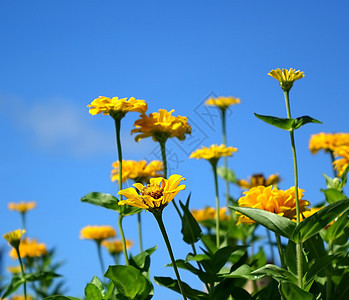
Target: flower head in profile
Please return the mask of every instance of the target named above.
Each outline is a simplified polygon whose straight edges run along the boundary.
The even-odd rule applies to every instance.
[[[148,115],[142,114],[140,119],[136,120],[134,124],[136,128],[131,131],[131,133],[140,133],[134,138],[138,142],[141,138],[152,137],[154,141],[160,142],[164,142],[169,138],[175,137],[180,140],[184,140],[186,138],[186,134],[191,134],[191,127],[188,123],[187,118],[182,116],[171,116],[174,110],[168,111],[164,109],[159,109],[159,112],[155,112]]]
[[[17,274],[21,273],[21,266],[19,265],[15,266],[8,266],[7,269],[8,272],[14,274],[14,275]]]
[[[104,240],[101,245],[105,247],[111,255],[116,255],[120,254],[123,250],[123,248],[122,241],[117,239],[115,240]],[[126,248],[127,250],[131,248],[133,245],[133,241],[131,240],[126,240]]]
[[[158,177],[162,175],[161,172],[163,169],[163,165],[161,161],[155,160],[148,163],[144,160],[137,161],[131,160],[122,160],[122,181],[125,182],[129,179],[136,181],[134,182],[148,183],[151,177]],[[119,161],[117,161],[112,164],[113,168],[111,172],[111,181],[119,181]]]
[[[229,96],[230,97],[226,97],[220,96],[222,97],[213,98],[209,98],[209,99],[205,101],[205,105],[211,106],[215,106],[223,110],[226,110],[229,106],[242,103],[240,102],[242,101],[238,98],[236,98]]]
[[[11,300],[23,300],[28,299],[26,300],[31,300],[34,298],[30,297],[32,296],[26,295],[26,299],[24,295],[15,295],[13,296],[12,296]]]
[[[25,213],[30,210],[34,209],[36,206],[36,202],[32,201],[30,202],[26,202],[22,201],[18,203],[10,202],[8,205],[8,209],[13,211],[17,211],[21,213]]]
[[[25,234],[25,230],[23,229],[19,229],[12,231],[3,235],[4,239],[6,239],[9,244],[13,247],[17,249],[20,244],[21,240],[21,237]]]
[[[215,220],[216,216],[216,209],[213,207],[206,207],[203,209],[194,209],[190,211],[197,222],[201,222],[209,220]],[[227,209],[228,208],[224,207],[219,209],[219,219],[220,221],[224,221],[228,219],[229,218],[227,214],[226,215]]]
[[[256,208],[271,212],[290,219],[294,219],[296,215],[296,208],[295,187],[291,187],[290,189],[286,190],[279,190],[270,186],[266,187],[262,186],[257,186],[243,193],[244,195],[238,201],[239,207],[247,207]],[[307,206],[309,206],[309,202],[301,199],[304,191],[298,188],[298,193],[300,208],[301,213],[305,211]],[[239,218],[238,223],[255,223],[254,221],[244,215],[240,215]]]
[[[186,180],[182,176],[177,174],[173,174],[167,179],[161,177],[155,178],[150,178],[150,183],[146,185],[142,185],[141,183],[135,183],[133,186],[138,189],[139,193],[133,188],[124,189],[118,192],[118,194],[123,196],[127,199],[118,202],[119,205],[123,205],[127,204],[136,207],[142,208],[148,210],[153,213],[160,212],[168,205],[178,193],[180,191],[185,189],[186,185],[179,185],[182,180]]]
[[[250,189],[254,187],[261,186],[268,186],[270,185],[275,186],[280,182],[280,178],[278,174],[274,174],[270,175],[267,179],[263,174],[253,174],[252,177],[247,180],[243,179],[240,179],[236,181],[237,185],[244,189]]]
[[[309,147],[310,151],[315,155],[318,151],[323,150],[326,152],[333,152],[337,147],[344,146],[349,146],[349,133],[328,133],[320,132],[322,133],[314,134],[312,135],[309,141]]]
[[[110,98],[101,96],[95,99],[87,106],[91,115],[95,115],[101,113],[104,115],[110,115],[114,118],[120,119],[125,116],[126,112],[134,112],[145,113],[147,110],[147,103],[143,100],[136,99],[132,97],[127,100],[127,98],[120,98],[116,97]]]
[[[337,158],[333,163],[333,165],[335,169],[338,173],[338,176],[342,176],[343,173],[348,166],[349,164],[349,146],[341,146],[336,148],[335,148],[333,152],[334,156]]]
[[[80,234],[80,238],[83,239],[87,239],[94,240],[99,243],[108,238],[114,237],[116,236],[116,232],[114,228],[110,226],[104,225],[100,226],[96,225],[92,226],[90,225],[81,229]]]
[[[24,238],[21,242],[19,246],[19,251],[22,258],[29,257],[33,258],[34,257],[39,257],[43,255],[47,254],[47,249],[45,244],[43,243],[39,243],[38,244],[37,239],[34,239]],[[16,259],[18,258],[17,253],[14,248],[12,249],[9,254],[11,258]]]
[[[223,144],[221,145],[211,145],[210,147],[206,147],[202,146],[202,148],[198,149],[191,153],[190,158],[205,159],[209,161],[214,164],[218,161],[220,157],[227,156],[232,156],[232,153],[236,152],[238,148],[228,147],[227,146]]]
[[[300,71],[301,70],[296,71],[295,69],[291,68],[289,70],[285,69],[280,70],[279,68],[271,71],[267,74],[274,78],[278,80],[282,89],[287,92],[292,88],[294,81],[298,80],[304,77],[304,72]]]

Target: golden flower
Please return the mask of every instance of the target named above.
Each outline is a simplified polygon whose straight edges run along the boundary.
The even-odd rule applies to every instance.
[[[172,116],[173,110],[168,112],[164,109],[159,109],[159,112],[150,113],[148,117],[146,114],[142,114],[140,119],[136,120],[134,124],[136,128],[131,131],[131,133],[141,133],[134,138],[138,142],[141,138],[152,137],[154,141],[162,142],[172,137],[176,137],[180,140],[184,140],[186,138],[185,134],[191,134],[191,128],[188,122],[186,117],[180,116]]]
[[[47,249],[45,244],[43,243],[38,243],[36,239],[31,240],[27,238],[26,238],[21,241],[21,242],[19,246],[19,251],[22,258],[29,257],[33,258],[34,257],[39,257],[43,255],[47,254]],[[16,249],[12,249],[9,254],[11,258],[16,259],[18,258],[17,254],[15,250]]]
[[[190,158],[205,159],[210,161],[211,162],[217,162],[220,157],[227,156],[232,156],[232,153],[237,151],[237,148],[229,147],[227,147],[227,146],[223,144],[219,146],[217,145],[211,145],[209,148],[202,146],[202,149],[198,149],[191,153]]]
[[[94,115],[101,113],[104,115],[110,115],[113,117],[121,118],[128,112],[134,112],[145,113],[147,110],[147,103],[143,100],[136,99],[132,97],[127,100],[127,98],[120,98],[116,97],[110,98],[102,96],[93,100],[87,107],[89,107],[89,114]]]
[[[9,210],[17,211],[21,213],[24,213],[35,208],[36,206],[36,202],[32,201],[33,202],[26,202],[22,201],[18,203],[10,202],[8,205]]]
[[[195,209],[191,210],[191,213],[198,223],[199,222],[210,220],[215,220],[216,216],[216,209],[212,207],[206,207],[203,209],[197,210]],[[224,207],[219,209],[219,220],[223,221],[228,219],[229,217],[226,215],[227,209],[228,208]]]
[[[210,99],[206,100],[205,105],[211,106],[215,106],[219,108],[224,110],[228,108],[229,106],[242,103],[240,102],[242,101],[238,98],[230,97],[221,97],[223,96],[215,98],[208,98]]]
[[[102,240],[116,236],[116,232],[114,228],[110,226],[104,225],[100,226],[96,225],[92,226],[90,225],[81,229],[80,234],[80,238],[83,239],[89,239],[97,241],[97,242],[101,242]]]
[[[347,133],[326,133],[320,132],[322,133],[314,134],[312,135],[309,142],[309,147],[310,151],[315,155],[318,151],[323,150],[326,152],[333,152],[335,148],[339,147],[340,146],[349,146],[349,134]]]
[[[291,187],[290,189],[286,190],[279,190],[270,186],[266,187],[262,186],[257,186],[243,193],[244,195],[238,201],[239,207],[249,207],[256,208],[271,212],[288,218],[292,220],[295,217],[296,213],[295,187]],[[306,210],[306,206],[309,206],[309,202],[305,200],[301,200],[304,191],[302,189],[298,189],[299,204],[300,208],[300,212],[302,213]],[[240,215],[239,218],[238,223],[255,223],[254,221],[244,215]]]
[[[250,189],[257,186],[267,186],[271,185],[275,186],[276,185],[280,182],[280,178],[278,174],[273,174],[271,175],[266,179],[263,174],[253,174],[253,176],[248,180],[240,179],[236,181],[237,185],[244,189]]]
[[[278,69],[271,71],[267,74],[279,81],[281,87],[284,91],[288,91],[292,88],[294,81],[298,80],[304,77],[304,72],[299,71],[301,70],[296,71],[295,69],[291,68],[289,69],[291,70],[283,69],[282,70],[278,68]]]
[[[304,219],[309,217],[317,212],[323,208],[324,207],[321,207],[317,208],[310,208],[309,210],[305,211],[300,214],[300,221],[303,221]],[[294,218],[293,221],[296,221],[296,218]]]
[[[140,194],[133,188],[124,189],[118,192],[118,195],[122,195],[127,199],[118,202],[119,205],[124,205],[126,204],[148,210],[152,212],[158,211],[162,211],[164,207],[166,207],[173,199],[177,194],[180,190],[184,190],[186,186],[184,185],[179,185],[182,180],[186,180],[181,175],[173,174],[167,179],[161,177],[155,178],[150,178],[150,184],[144,185],[137,183],[133,184],[134,187],[138,189]]]
[[[122,181],[124,182],[128,180],[128,179],[132,179],[137,182],[148,182],[150,177],[158,177],[162,175],[159,172],[163,170],[163,165],[161,161],[155,160],[148,163],[144,160],[137,161],[131,160],[122,160]],[[112,165],[114,169],[111,172],[111,181],[119,181],[119,161],[115,161]]]
[[[16,295],[12,296],[11,300],[23,300],[25,299],[24,295]],[[26,296],[27,300],[32,300],[33,298],[28,295]]]
[[[12,247],[16,248],[19,246],[21,239],[21,238],[25,233],[26,231],[23,229],[18,229],[11,232],[4,234],[3,236],[8,242]]]
[[[21,273],[21,266],[19,265],[17,266],[9,266],[7,267],[7,271],[13,274],[17,274]]]
[[[102,246],[103,246],[107,249],[109,253],[113,255],[121,253],[123,250],[122,240],[106,240],[102,242]],[[126,248],[127,250],[133,246],[133,241],[129,240],[126,240]]]
[[[334,167],[337,172],[338,172],[338,176],[341,176],[349,164],[349,146],[341,146],[339,147],[334,149],[333,153],[334,155],[337,159],[333,162]],[[342,158],[337,158],[339,157],[341,157]]]

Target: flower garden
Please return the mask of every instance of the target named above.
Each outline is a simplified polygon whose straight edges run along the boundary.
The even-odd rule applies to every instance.
[[[294,185],[285,190],[279,188],[279,175],[254,174],[248,179],[238,179],[229,165],[229,158],[238,150],[227,142],[226,112],[231,106],[240,104],[240,99],[232,97],[218,97],[208,99],[205,104],[216,108],[220,112],[222,135],[216,144],[203,146],[192,152],[188,159],[200,159],[212,176],[215,197],[210,206],[198,210],[191,207],[190,196],[184,201],[177,200],[182,191],[192,189],[180,172],[169,175],[166,146],[169,139],[185,140],[193,132],[186,116],[174,116],[174,110],[161,109],[149,114],[146,101],[133,98],[101,97],[95,99],[87,106],[91,115],[101,114],[113,120],[115,127],[117,161],[112,165],[111,180],[116,182],[119,191],[114,195],[98,192],[92,192],[84,196],[80,201],[114,211],[117,216],[117,229],[121,239],[115,239],[116,229],[110,225],[88,225],[80,230],[80,238],[92,241],[96,246],[96,258],[103,276],[94,276],[81,293],[88,300],[129,299],[157,299],[154,290],[154,284],[175,291],[180,299],[307,299],[346,299],[349,294],[349,263],[348,250],[349,224],[348,220],[349,200],[344,192],[349,168],[349,133],[316,133],[309,138],[309,150],[314,154],[324,150],[332,161],[333,174],[325,175],[326,185],[322,190],[325,201],[315,206],[303,197],[304,191],[298,181],[298,164],[295,131],[310,123],[322,123],[310,116],[292,117],[290,96],[294,83],[304,77],[304,73],[291,68],[271,70],[269,75],[279,83],[286,106],[287,117],[283,117],[255,114],[264,126],[272,125],[289,137],[293,163]],[[26,215],[35,208],[36,202],[10,202],[8,208],[21,214],[22,224],[10,232],[2,234],[9,245],[9,256],[19,264],[8,268],[8,277],[0,287],[0,299],[37,299],[58,300],[79,299],[64,293],[59,273],[60,264],[54,262],[55,252],[27,235]],[[137,142],[150,137],[161,150],[162,161],[124,160],[121,131],[122,121],[130,113],[141,114],[130,131]],[[165,247],[168,253],[169,267],[173,268],[173,277],[160,277],[150,273],[152,268],[152,255],[157,248],[143,249],[143,240],[150,238],[142,228],[142,214],[145,210],[152,214],[164,241],[156,247]],[[176,257],[176,248],[181,245],[173,245],[166,229],[166,210],[168,205],[173,205],[181,225],[182,243],[190,246],[191,250],[185,257]],[[133,256],[129,251],[134,243],[125,236],[122,221],[132,215],[137,215],[138,248]],[[261,247],[258,252],[249,251],[260,238],[255,230],[263,226],[268,238],[267,247]],[[181,279],[182,272],[189,272],[201,282],[201,289],[193,288],[190,282],[186,282]],[[106,249],[116,262],[112,265],[105,265],[101,248]],[[242,191],[237,198],[230,193],[230,185],[237,185]],[[219,176],[225,181],[225,186],[218,186]],[[224,189],[225,198],[221,200],[219,187]],[[126,181],[132,181],[133,187],[124,187]]]

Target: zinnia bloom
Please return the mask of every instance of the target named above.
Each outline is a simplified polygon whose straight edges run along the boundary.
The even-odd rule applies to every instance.
[[[190,156],[190,158],[205,159],[210,161],[211,162],[217,162],[220,157],[227,156],[232,156],[232,153],[237,151],[237,148],[229,147],[227,147],[227,146],[223,144],[219,146],[217,145],[211,145],[209,148],[202,146],[202,149],[198,149],[193,152]]]
[[[127,112],[134,112],[145,113],[147,110],[147,103],[143,100],[136,99],[132,97],[127,100],[127,98],[120,98],[116,97],[110,98],[102,96],[93,100],[87,107],[89,107],[89,114],[94,115],[101,113],[104,115],[111,115],[114,119],[114,117],[122,119]]]
[[[265,178],[263,174],[253,174],[253,176],[248,180],[240,179],[236,181],[237,185],[244,189],[250,189],[254,187],[261,186],[277,185],[280,181],[280,178],[278,174],[273,174],[271,175],[267,178]]]
[[[24,213],[35,208],[36,206],[36,202],[32,201],[33,202],[26,202],[22,201],[18,203],[10,202],[8,205],[9,210],[16,211],[21,212],[19,213]]]
[[[301,70],[296,71],[295,69],[291,68],[289,69],[291,70],[283,69],[282,70],[278,68],[278,69],[271,71],[267,74],[279,81],[281,87],[284,91],[288,91],[292,88],[294,81],[298,80],[304,77],[304,72],[299,71]]]
[[[339,147],[340,146],[349,146],[349,134],[347,133],[326,133],[320,132],[322,133],[314,134],[312,135],[309,141],[309,147],[310,151],[315,155],[318,151],[323,150],[326,152],[333,152],[335,148]]]
[[[12,300],[23,300],[25,299],[24,295],[13,295],[11,299]],[[26,295],[26,299],[28,300],[32,300],[33,298],[28,295]]]
[[[239,207],[247,207],[256,208],[271,212],[288,218],[292,220],[296,215],[296,208],[295,187],[291,187],[290,189],[286,190],[279,190],[270,186],[266,187],[262,186],[258,186],[251,189],[243,193],[244,195],[238,201]],[[302,189],[298,189],[299,204],[301,213],[305,211],[307,206],[309,206],[309,202],[305,200],[301,200],[304,191]],[[240,215],[239,218],[238,223],[255,223],[254,221],[244,215]]]
[[[161,161],[155,160],[148,163],[144,160],[137,161],[131,160],[122,160],[122,181],[125,182],[129,179],[133,179],[136,182],[140,182],[147,183],[151,177],[158,177],[163,175],[159,172],[163,170],[163,165]],[[119,181],[119,161],[115,161],[112,165],[114,169],[111,172],[111,181]]]
[[[216,216],[216,209],[212,207],[206,207],[203,209],[197,210],[195,209],[191,210],[191,213],[198,223],[199,222],[210,220],[215,220]],[[227,209],[228,208],[224,207],[219,209],[219,220],[223,221],[228,219],[228,216],[226,215]]]
[[[333,153],[334,155],[337,159],[333,162],[334,167],[337,172],[338,172],[338,176],[341,176],[349,164],[349,146],[341,146],[339,147],[334,149]],[[337,158],[339,157],[341,157],[342,158]]]
[[[186,138],[185,134],[191,134],[191,127],[188,123],[187,118],[182,116],[172,116],[173,110],[168,112],[164,109],[159,109],[159,112],[150,113],[148,117],[146,114],[142,114],[140,119],[136,120],[134,124],[136,128],[131,131],[131,133],[141,133],[135,136],[135,140],[138,142],[141,138],[152,137],[154,141],[163,142],[172,137],[176,137],[180,140],[184,140]]]
[[[85,227],[81,229],[80,234],[80,238],[83,239],[89,239],[94,240],[98,242],[101,242],[102,240],[116,236],[116,232],[114,228],[110,226],[97,226],[99,225],[91,226],[91,225]]]
[[[139,195],[134,188],[130,188],[124,189],[118,192],[118,194],[122,195],[127,199],[118,202],[119,205],[124,205],[126,204],[148,210],[151,212],[162,211],[173,199],[177,195],[179,191],[184,190],[186,186],[184,185],[179,185],[182,180],[186,180],[181,175],[173,174],[167,179],[161,177],[155,178],[150,178],[150,184],[144,185],[137,183],[132,185],[139,190]]]
[[[8,242],[12,247],[16,248],[19,246],[21,239],[21,237],[25,234],[25,230],[23,229],[18,229],[11,232],[4,234],[3,236]]]
[[[102,246],[104,246],[108,251],[111,255],[120,254],[123,250],[122,240],[106,240],[102,242]],[[133,241],[129,240],[126,240],[126,248],[127,250],[133,246]]]
[[[27,238],[26,238],[21,241],[21,242],[19,246],[19,251],[22,258],[29,257],[33,258],[34,257],[39,257],[43,255],[47,254],[47,249],[45,244],[43,243],[38,243],[36,239],[31,240]],[[18,258],[17,254],[15,250],[16,249],[12,249],[9,254],[11,258],[16,259]]]
[[[242,101],[238,98],[230,97],[226,97],[220,96],[222,97],[212,98],[208,98],[210,99],[206,100],[205,105],[211,106],[215,106],[219,108],[224,110],[228,108],[229,106],[242,103],[240,102]]]

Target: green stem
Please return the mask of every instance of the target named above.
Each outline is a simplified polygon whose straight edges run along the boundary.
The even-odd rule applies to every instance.
[[[270,248],[271,258],[273,265],[275,262],[274,250],[273,243],[271,237],[270,231],[267,229],[266,228],[268,241]]]
[[[142,234],[141,218],[141,212],[137,214],[138,231],[138,236],[139,242],[140,252],[143,252]]]
[[[161,150],[162,159],[163,163],[163,168],[164,178],[167,179],[167,166],[166,149],[166,145],[165,147],[166,141],[159,141],[160,146]],[[182,219],[182,216],[180,211],[175,201],[175,199],[174,199],[170,202],[172,202],[177,212],[181,219]]]
[[[212,168],[213,168],[214,178],[215,189],[216,207],[216,246],[218,250],[220,246],[220,228],[219,211],[220,207],[219,202],[218,180],[217,173],[217,162],[211,162]]]
[[[102,273],[103,276],[105,272],[104,265],[104,264],[101,251],[101,241],[96,241],[97,247],[97,251],[100,264]]]
[[[23,212],[22,211],[21,215],[22,229],[26,230],[26,225],[25,214],[27,213]]]
[[[116,131],[116,139],[118,156],[119,166],[119,182],[118,180],[119,187],[119,191],[122,190],[122,155],[121,140],[120,136],[121,122],[121,118],[114,118]],[[123,205],[119,213],[118,220],[118,227],[120,232],[123,248],[123,252],[125,259],[126,265],[130,265],[129,264],[126,247],[126,242],[123,229],[122,226],[122,218],[123,220],[122,212],[124,208],[123,209]],[[122,195],[120,193],[119,197],[119,201],[123,200],[122,199]]]
[[[330,153],[332,165],[332,168],[334,173],[334,177],[338,177],[337,171],[335,169],[333,165],[334,161],[335,161],[335,157],[334,156],[333,151],[329,151]]]
[[[220,109],[221,113],[222,127],[222,140],[224,145],[227,146],[227,142],[226,125],[226,109]],[[229,202],[229,194],[230,196],[229,181],[227,175],[225,179],[226,198],[226,204],[228,208]],[[224,156],[224,166],[226,174],[227,174],[228,170],[228,157],[226,156]],[[231,210],[228,211],[231,213]]]
[[[275,233],[275,234],[277,245],[278,250],[280,258],[281,266],[282,268],[286,269],[285,261],[284,259],[284,255],[282,247],[280,235],[279,235]]]
[[[126,242],[124,233],[122,225],[123,216],[120,214],[119,213],[118,222],[118,226],[121,238],[123,248],[123,252],[125,260],[126,265],[129,265],[129,262],[127,254]]]
[[[297,160],[295,142],[294,135],[294,131],[293,128],[290,132],[290,135],[292,151],[294,167],[294,174],[295,188],[296,210],[297,222],[296,220],[297,226],[300,222],[300,209],[298,191],[298,173]],[[298,284],[301,289],[303,284],[302,281],[303,274],[302,259],[302,243],[298,241],[296,249],[297,261],[297,266]],[[289,101],[289,91],[284,91],[285,100],[288,118],[291,118],[291,113]]]
[[[27,296],[26,281],[25,277],[24,266],[20,255],[19,248],[20,247],[16,247],[15,249],[17,253],[18,258],[20,265],[21,269],[22,277],[24,281],[23,285],[24,293],[24,299],[27,300]]]
[[[185,295],[184,291],[180,277],[176,264],[175,258],[174,257],[169,239],[163,222],[162,217],[162,212],[158,212],[160,213],[153,213],[154,216],[158,224],[168,250],[171,261],[175,272],[179,287],[179,288],[184,300],[186,300],[187,299]]]

